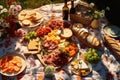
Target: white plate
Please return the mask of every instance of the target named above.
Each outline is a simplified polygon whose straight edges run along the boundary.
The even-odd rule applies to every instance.
[[[43,18],[39,20],[40,21],[35,24],[31,26],[24,26],[21,22],[20,20],[19,23],[22,27],[23,28],[29,30],[27,31],[32,31],[36,30],[39,26],[44,20]]]
[[[32,28],[40,25],[41,23],[44,19],[43,18],[41,19],[35,24],[28,26],[24,26],[20,20],[19,23],[23,28],[24,28],[28,27],[26,28]]]
[[[43,15],[35,10],[33,9],[24,9],[26,10],[22,10],[18,15],[18,21],[21,26],[22,27],[28,29],[33,29],[40,25],[44,19],[43,20]],[[25,20],[26,20],[27,20],[31,22],[28,26],[25,25],[21,22]],[[37,17],[41,16],[40,17],[37,21],[34,21],[36,17],[37,14]],[[33,13],[34,14],[31,13],[32,11]],[[36,14],[36,15],[32,15],[35,14]],[[24,15],[25,15],[25,16],[24,17]],[[21,18],[23,19],[20,19]]]
[[[89,72],[88,72],[85,74],[80,74],[74,71],[72,66],[71,65],[70,63],[69,69],[71,72],[77,75],[85,76],[89,75],[92,70],[92,65],[91,64],[87,62],[88,68],[89,68]]]
[[[0,59],[5,58],[3,57],[10,56],[16,56],[21,58],[22,62],[22,66],[19,72],[11,73],[3,73],[1,69],[0,68],[0,73],[6,76],[15,76],[21,73],[22,71],[23,73],[23,71],[26,67],[26,59],[24,55],[17,53],[10,53],[1,58]]]
[[[120,37],[120,27],[113,25],[106,25],[105,27],[104,25],[103,31],[104,33],[112,37]]]

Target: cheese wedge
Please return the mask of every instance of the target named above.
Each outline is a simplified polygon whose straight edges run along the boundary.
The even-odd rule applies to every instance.
[[[82,60],[79,61],[80,65],[80,69],[85,69],[89,68],[87,64]]]

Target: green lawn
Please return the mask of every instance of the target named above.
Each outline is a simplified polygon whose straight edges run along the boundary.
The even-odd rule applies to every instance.
[[[49,0],[23,0],[24,1],[20,3],[24,3],[21,5],[25,8],[36,8],[46,4],[50,4],[52,2]],[[54,0],[54,3],[63,2],[65,0]],[[21,1],[22,1],[22,0],[21,0]]]
[[[37,8],[41,6],[46,4],[50,4],[51,2],[50,1],[52,0],[18,0],[24,9],[27,8]],[[65,0],[53,0],[53,3],[60,3],[64,1]],[[5,4],[7,0],[0,0],[0,4],[5,5]],[[12,1],[13,0],[11,0],[11,1]]]

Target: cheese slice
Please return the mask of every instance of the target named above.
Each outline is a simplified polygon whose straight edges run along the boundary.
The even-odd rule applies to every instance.
[[[39,43],[37,38],[35,39],[33,39],[29,41],[28,46],[28,50],[32,51],[37,50],[38,50],[39,46]]]
[[[82,60],[80,60],[79,62],[79,66],[82,70],[83,69],[89,68],[87,64]]]

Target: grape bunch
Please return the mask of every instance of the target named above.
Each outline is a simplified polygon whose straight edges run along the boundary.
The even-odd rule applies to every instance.
[[[94,48],[89,48],[87,52],[84,53],[85,60],[91,63],[95,63],[99,62],[101,57],[100,56]]]
[[[24,35],[24,38],[29,41],[29,40],[37,37],[37,33],[34,31],[30,31],[30,32]]]

